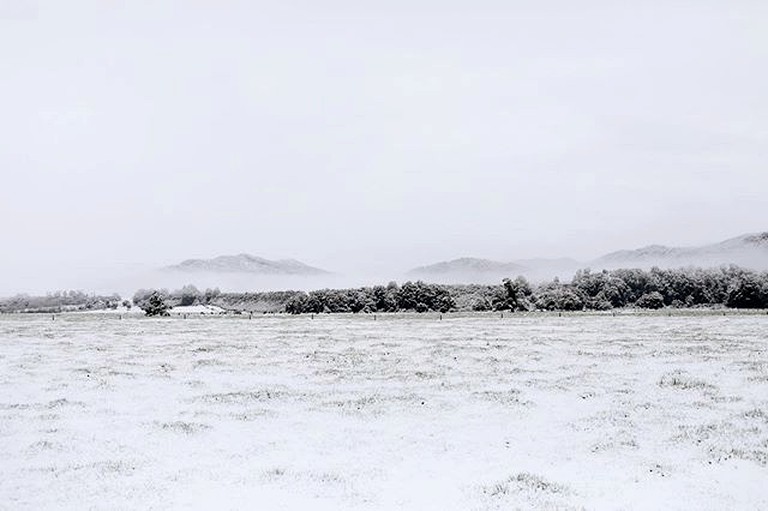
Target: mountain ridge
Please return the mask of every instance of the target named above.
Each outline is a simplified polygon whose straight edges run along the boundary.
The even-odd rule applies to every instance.
[[[424,274],[437,274],[460,270],[460,271],[482,273],[513,270],[518,271],[525,268],[515,263],[508,263],[496,261],[488,259],[472,257],[462,257],[453,260],[440,262],[432,264],[421,266],[411,269],[408,273],[413,275]]]
[[[420,266],[408,270],[404,276],[448,283],[475,283],[494,282],[506,276],[523,275],[535,279],[566,278],[582,267],[597,270],[622,268],[639,268],[648,269],[654,266],[665,268],[688,266],[710,267],[733,264],[756,270],[768,270],[768,231],[745,234],[720,241],[696,246],[672,246],[653,244],[633,249],[626,249],[610,252],[591,260],[581,261],[565,257],[516,259],[507,262],[477,257],[462,257]],[[311,266],[292,258],[272,260],[246,253],[223,255],[207,259],[187,259],[177,264],[161,268],[165,272],[199,274],[244,274],[270,276],[289,276],[298,277],[334,275],[323,269]]]
[[[269,275],[316,275],[331,274],[326,270],[308,265],[296,259],[286,259],[272,260],[244,253],[233,255],[222,255],[207,259],[187,259],[177,264],[164,267],[163,270],[181,272],[240,273]]]
[[[634,249],[617,250],[587,261],[580,261],[566,257],[560,258],[541,258],[519,259],[506,262],[477,258],[464,257],[421,266],[408,271],[408,275],[431,277],[437,277],[447,280],[453,280],[470,273],[492,277],[500,273],[519,274],[541,278],[564,277],[580,268],[609,269],[636,267],[648,269],[653,266],[665,267],[694,266],[716,266],[734,264],[757,270],[768,270],[768,231],[745,234],[714,243],[684,247],[653,244]]]
[[[632,264],[666,266],[670,264],[703,265],[738,264],[759,269],[768,269],[768,231],[762,232],[745,234],[718,242],[695,246],[681,247],[658,245],[650,245],[635,249],[615,251],[604,255],[592,261],[593,265],[602,266],[608,266]]]

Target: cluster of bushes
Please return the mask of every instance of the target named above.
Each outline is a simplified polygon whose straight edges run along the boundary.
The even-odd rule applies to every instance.
[[[109,308],[113,309],[117,308],[121,301],[120,296],[116,294],[105,296],[87,294],[81,291],[61,291],[41,296],[33,296],[22,294],[0,300],[0,312],[4,313],[23,312],[56,313],[66,311],[79,311],[96,310]]]
[[[166,289],[140,289],[133,295],[133,303],[150,315],[164,315],[170,308],[183,305],[214,305],[230,311],[247,312],[286,312],[296,314],[302,313],[381,312],[414,311],[420,312],[435,311],[444,312],[457,309],[449,287],[421,282],[407,282],[401,286],[393,282],[385,286],[378,286],[349,289],[327,289],[312,291],[308,293],[297,291],[285,291],[238,293],[223,293],[216,289],[208,289],[202,292],[190,285],[171,292]]]
[[[286,305],[292,298],[303,293],[296,291],[270,291],[266,292],[226,293],[221,293],[208,303],[228,310],[256,313],[274,313],[285,312]]]
[[[710,269],[691,268],[669,269],[622,269],[593,272],[588,269],[578,271],[570,282],[561,282],[557,279],[533,287],[524,277],[504,280],[501,285],[439,285],[420,282],[407,282],[399,288],[395,282],[385,286],[366,287],[354,289],[323,290],[297,294],[286,303],[284,312],[295,313],[345,312],[448,311],[526,311],[539,310],[558,311],[603,310],[626,307],[653,309],[668,307],[723,306],[734,308],[768,308],[768,273],[759,273],[734,266]]]
[[[445,287],[453,295],[456,306],[455,310],[464,311],[499,311],[510,310],[514,311],[531,310],[535,308],[533,304],[533,288],[523,276],[515,279],[505,279],[501,285],[492,286],[488,285],[450,285]]]
[[[571,282],[571,288],[582,298],[584,309],[608,309],[618,307],[636,306],[645,308],[710,306],[721,305],[734,308],[768,308],[768,273],[759,273],[734,266],[711,269],[690,268],[670,269],[653,268],[649,271],[634,269],[620,269],[611,271],[593,272],[586,270],[578,271]]]
[[[394,281],[385,286],[364,287],[352,289],[326,289],[296,294],[285,304],[285,311],[292,314],[334,312],[385,312],[408,311],[424,312],[431,311],[446,312],[455,309],[455,301],[446,286],[409,281],[399,286]]]
[[[149,300],[152,296],[158,296],[165,302],[168,307],[199,305],[205,305],[209,304],[222,294],[218,289],[207,289],[201,292],[194,285],[187,285],[181,289],[170,292],[166,289],[140,289],[135,292],[132,300],[133,304],[142,309],[148,304]]]
[[[243,293],[222,293],[218,288],[208,289],[201,291],[191,284],[180,289],[172,291],[165,289],[140,289],[133,295],[132,303],[146,312],[148,309],[157,310],[158,299],[164,304],[166,309],[178,306],[209,305],[219,307],[226,310],[252,312],[284,312],[286,304],[295,296],[302,293],[295,291],[253,292]],[[155,296],[155,306],[150,306],[150,299]]]

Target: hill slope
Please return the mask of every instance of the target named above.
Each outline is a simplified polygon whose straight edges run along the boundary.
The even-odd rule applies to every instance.
[[[424,278],[434,282],[455,283],[475,283],[496,282],[501,278],[522,273],[526,268],[514,263],[507,263],[477,258],[466,257],[418,267],[409,271],[406,275],[416,278]]]
[[[310,266],[294,259],[271,260],[247,254],[217,256],[211,259],[188,259],[176,265],[168,266],[165,270],[195,273],[203,272],[208,273],[241,273],[267,275],[314,275],[329,274],[325,270]]]
[[[741,235],[721,242],[694,247],[672,247],[660,245],[651,245],[637,249],[615,251],[590,261],[578,261],[569,258],[551,259],[534,258],[517,260],[509,263],[466,257],[414,268],[406,274],[410,277],[423,278],[434,282],[451,283],[497,283],[501,278],[523,275],[534,280],[548,280],[554,278],[569,279],[578,268],[588,268],[595,269],[638,268],[649,269],[654,266],[668,268],[688,266],[711,267],[733,264],[754,270],[768,270],[768,232]]]
[[[646,268],[653,266],[666,267],[691,265],[704,267],[734,264],[759,270],[768,269],[768,232],[747,234],[717,243],[693,247],[671,247],[659,245],[652,245],[632,250],[623,250],[609,253],[588,263],[594,268],[639,267]]]
[[[426,275],[445,274],[459,272],[478,273],[515,272],[521,271],[523,267],[514,263],[507,263],[477,258],[466,257],[447,261],[441,262],[412,269],[408,274],[419,274]]]

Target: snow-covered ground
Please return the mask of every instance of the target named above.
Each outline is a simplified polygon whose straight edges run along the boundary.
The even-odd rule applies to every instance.
[[[93,314],[0,316],[0,509],[354,509],[471,510],[494,509],[652,509],[679,510],[768,509],[768,315],[708,314],[691,316],[641,315],[490,315],[462,316],[413,315],[204,317],[154,319]]]
[[[223,308],[213,305],[191,305],[189,306],[177,306],[170,309],[169,313],[172,315],[178,315],[182,316],[186,315],[199,314],[203,315],[208,314],[222,314],[226,312]]]

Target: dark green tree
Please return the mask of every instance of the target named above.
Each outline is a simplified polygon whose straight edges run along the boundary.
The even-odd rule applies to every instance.
[[[158,291],[154,291],[150,295],[147,300],[140,305],[141,308],[147,316],[170,316],[169,309],[163,294]]]
[[[726,306],[736,308],[759,308],[768,306],[768,291],[766,283],[761,282],[757,275],[751,272],[745,272],[740,278],[733,280],[728,287],[727,291]]]
[[[661,293],[657,291],[653,291],[642,296],[637,300],[636,305],[641,308],[650,309],[660,309],[664,307],[664,298]]]

